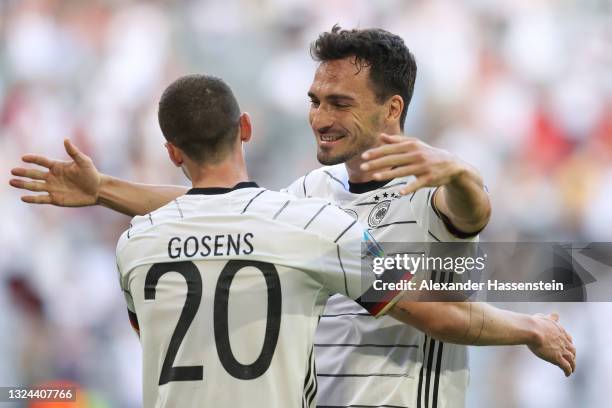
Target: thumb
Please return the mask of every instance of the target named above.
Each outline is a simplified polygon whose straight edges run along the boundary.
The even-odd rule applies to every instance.
[[[553,321],[558,322],[559,320],[559,315],[555,312],[554,312],[549,315],[549,316]]]
[[[85,164],[86,160],[86,157],[69,139],[65,139],[64,142],[65,149],[68,154],[79,166]]]

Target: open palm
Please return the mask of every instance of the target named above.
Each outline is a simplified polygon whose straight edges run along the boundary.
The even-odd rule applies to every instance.
[[[47,171],[29,168],[15,168],[11,170],[12,175],[25,178],[26,179],[11,179],[10,183],[13,187],[34,192],[44,192],[48,194],[22,196],[21,199],[25,202],[35,204],[49,204],[67,207],[76,207],[93,205],[97,204],[101,176],[90,158],[78,150],[67,138],[64,142],[66,151],[73,160],[69,161],[54,160],[43,156],[29,154],[22,157],[23,162],[39,165],[49,170]]]

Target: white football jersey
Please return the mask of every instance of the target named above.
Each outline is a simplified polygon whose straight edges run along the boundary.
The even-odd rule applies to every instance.
[[[374,319],[345,297],[336,294],[328,302],[315,336],[315,355],[319,385],[318,407],[364,407],[457,408],[464,407],[469,374],[467,350],[465,346],[444,343],[435,340],[412,327],[404,325],[389,317]],[[314,197],[326,199],[341,207],[364,225],[378,242],[446,242],[463,240],[449,232],[442,218],[432,204],[435,189],[424,188],[411,195],[400,196],[399,191],[415,177],[398,178],[388,182],[373,182],[349,185],[345,165],[322,167],[293,182],[287,191],[299,197]],[[451,280],[452,276],[433,271],[431,279],[442,282]]]
[[[311,199],[307,200],[257,187],[255,183],[240,183],[232,189],[218,188],[192,189],[185,195],[148,215],[134,218],[129,229],[119,238],[117,257],[121,286],[126,298],[131,319],[139,332],[143,353],[143,394],[145,407],[285,408],[314,406],[317,387],[313,357],[314,331],[329,295],[339,293],[357,300],[371,283],[369,275],[362,279],[360,249],[365,230],[352,218],[326,201]],[[375,314],[385,305],[369,303],[363,305]],[[358,305],[360,312],[367,312]]]

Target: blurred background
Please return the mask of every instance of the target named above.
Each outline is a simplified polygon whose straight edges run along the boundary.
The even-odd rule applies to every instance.
[[[447,0],[291,0],[120,1],[116,0],[0,0],[0,309],[0,386],[34,385],[51,380],[72,381],[82,385],[83,407],[138,407],[141,403],[140,346],[130,327],[116,273],[113,247],[130,219],[101,208],[68,209],[29,206],[19,201],[20,193],[8,186],[9,172],[27,151],[64,159],[62,140],[68,136],[92,158],[102,172],[142,182],[187,184],[181,173],[168,162],[156,116],[158,98],[167,84],[185,73],[202,72],[219,75],[233,87],[242,109],[252,114],[255,133],[246,150],[251,177],[268,188],[281,188],[316,166],[314,139],[307,122],[308,98],[306,94],[316,66],[309,56],[309,43],[337,23],[346,28],[381,27],[402,36],[416,58],[419,71],[405,132],[453,152],[480,169],[491,193],[494,217],[481,238],[488,241],[610,241],[612,237],[612,2],[608,0]],[[608,407],[612,380],[612,308],[609,303],[551,304],[501,304],[527,313],[559,311],[578,348],[578,370],[569,380],[559,370],[532,357],[526,348],[472,348],[468,407]]]

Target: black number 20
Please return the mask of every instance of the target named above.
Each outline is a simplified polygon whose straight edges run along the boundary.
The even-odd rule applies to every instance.
[[[214,306],[214,334],[218,356],[226,371],[235,378],[248,380],[256,378],[264,374],[269,367],[276,347],[280,330],[282,301],[280,280],[276,268],[271,264],[257,261],[229,260],[221,272],[215,289]],[[231,349],[228,324],[228,301],[231,284],[237,272],[249,266],[259,269],[264,276],[267,288],[267,319],[265,335],[262,350],[253,364],[245,365],[237,361]],[[177,352],[198,310],[202,295],[202,280],[199,271],[193,262],[189,261],[154,264],[148,271],[145,282],[144,295],[145,300],[154,300],[159,279],[168,272],[176,272],[182,275],[187,283],[187,297],[177,324],[170,341],[160,374],[159,386],[172,381],[195,381],[203,379],[203,366],[173,366]]]

